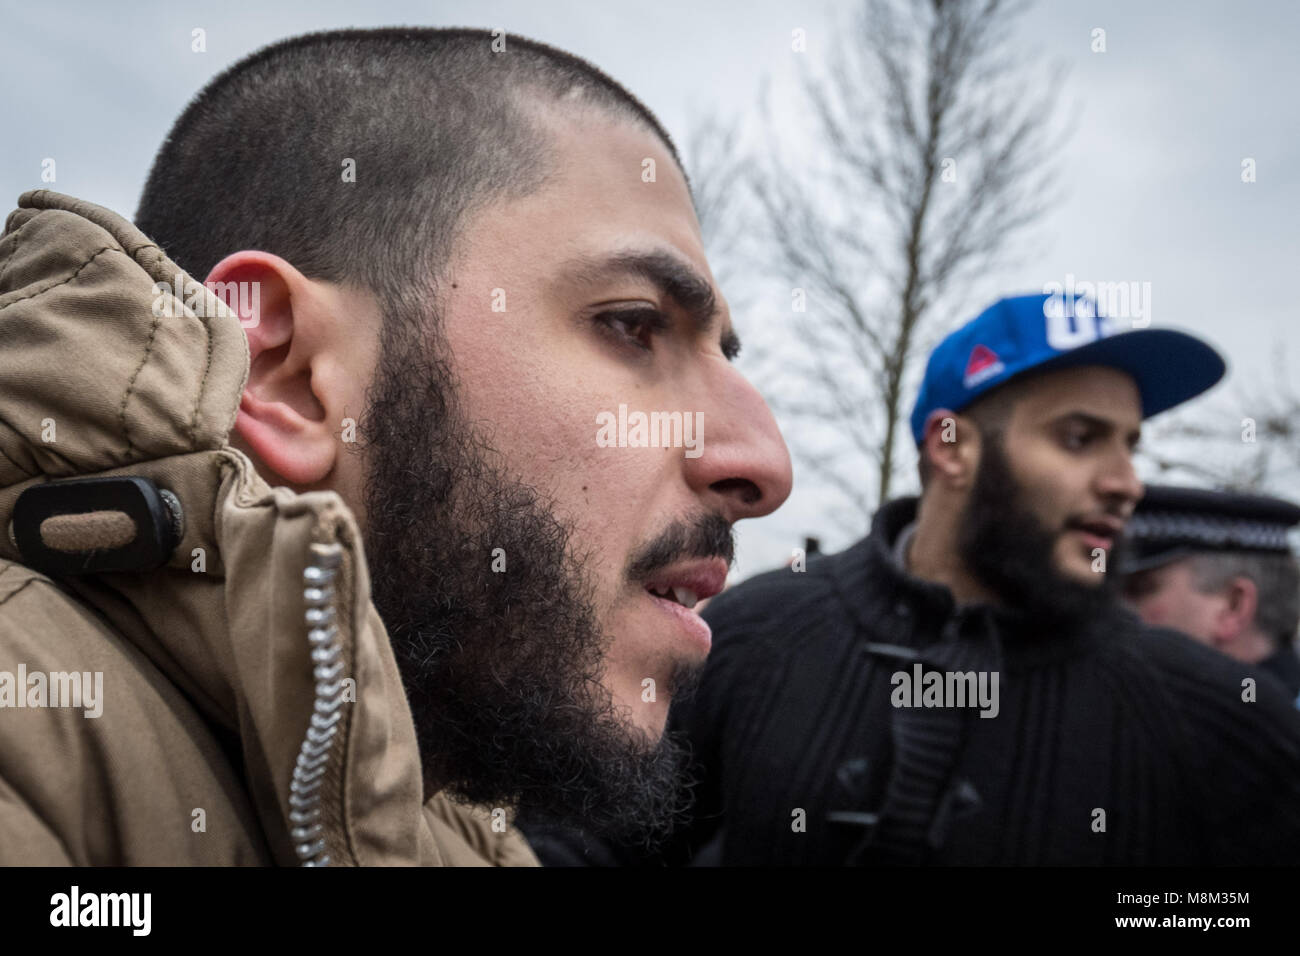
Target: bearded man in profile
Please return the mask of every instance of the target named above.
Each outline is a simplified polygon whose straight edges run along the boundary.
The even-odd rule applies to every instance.
[[[153,165],[134,225],[106,209],[43,190],[24,195],[3,236],[1,379],[0,511],[15,537],[0,542],[0,652],[35,672],[103,672],[103,715],[93,720],[53,707],[0,711],[0,862],[83,864],[535,864],[535,857],[507,819],[517,811],[647,841],[667,830],[679,806],[681,751],[663,732],[668,705],[706,658],[711,635],[693,605],[722,589],[732,555],[731,524],[773,511],[790,493],[790,457],[763,400],[730,363],[740,346],[708,267],[687,183],[669,137],[642,103],[586,61],[514,36],[499,55],[487,30],[384,29],[315,34],[272,44],[210,82],[179,118]],[[603,448],[596,442],[598,417],[634,397],[643,408],[684,409],[708,419],[708,445],[695,457],[674,448]],[[27,425],[57,420],[55,445]],[[196,279],[229,294],[234,313]]]

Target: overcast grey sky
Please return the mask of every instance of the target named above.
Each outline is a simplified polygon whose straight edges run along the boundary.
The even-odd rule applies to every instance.
[[[1229,383],[1265,377],[1280,346],[1300,362],[1300,330],[1293,279],[1300,257],[1300,124],[1298,120],[1300,3],[1242,1],[1234,3],[1110,0],[1094,3],[1044,2],[1024,19],[1021,41],[1033,55],[1068,67],[1069,132],[1058,144],[1067,199],[1043,223],[1044,240],[1030,257],[984,283],[996,293],[1041,290],[1045,282],[1066,278],[1151,281],[1153,324],[1182,326],[1214,341],[1230,359]],[[693,111],[753,112],[764,75],[778,88],[790,87],[800,66],[789,44],[792,28],[807,30],[809,58],[816,58],[854,6],[847,2],[782,3],[775,0],[606,2],[269,2],[3,3],[0,11],[0,197],[10,209],[21,191],[41,187],[42,159],[57,160],[56,189],[132,215],[155,151],[181,109],[212,75],[272,40],[315,29],[402,24],[484,26],[541,39],[592,60],[639,95],[679,140]],[[820,533],[833,549],[847,545],[865,529],[827,526],[813,488],[802,490],[779,513],[741,527],[740,577],[785,562],[804,533]],[[1091,31],[1106,29],[1107,52],[1091,52]],[[191,52],[191,30],[206,30],[206,53]],[[1255,159],[1257,182],[1241,183],[1241,162]],[[967,314],[950,316],[955,326],[985,303],[975,302]],[[747,317],[735,316],[743,336]]]

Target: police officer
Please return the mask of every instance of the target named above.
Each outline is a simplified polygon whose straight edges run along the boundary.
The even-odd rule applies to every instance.
[[[1300,506],[1274,497],[1169,486],[1149,486],[1127,527],[1127,554],[1121,561],[1125,598],[1148,624],[1176,629],[1242,662],[1255,665],[1281,679],[1293,697],[1300,698],[1300,661],[1294,643],[1300,614],[1300,568],[1288,542],[1288,532],[1300,522]]]

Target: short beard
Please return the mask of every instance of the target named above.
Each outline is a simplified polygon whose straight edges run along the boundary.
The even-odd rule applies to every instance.
[[[994,592],[1006,606],[1028,612],[1035,622],[1057,630],[1074,630],[1117,605],[1117,577],[1107,572],[1099,572],[1102,580],[1095,586],[1085,585],[1056,569],[1054,549],[1061,533],[1048,530],[1025,505],[1026,493],[1015,479],[997,433],[986,437],[974,485],[959,532],[958,550],[966,567],[984,586]],[[1108,564],[1119,559],[1114,547],[1106,556]]]
[[[687,798],[684,748],[669,736],[657,741],[630,724],[600,680],[608,640],[599,627],[584,555],[573,552],[571,532],[542,502],[534,489],[512,478],[460,410],[444,346],[425,322],[402,326],[390,315],[361,430],[365,440],[365,539],[374,603],[387,629],[414,717],[427,797],[440,789],[479,806],[511,806],[530,819],[577,827],[621,841],[653,843],[670,831]],[[688,692],[699,674],[679,669],[671,674],[667,692]]]

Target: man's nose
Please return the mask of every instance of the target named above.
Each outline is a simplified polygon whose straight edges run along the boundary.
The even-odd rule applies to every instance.
[[[1098,491],[1107,499],[1117,499],[1133,507],[1141,498],[1145,489],[1136,472],[1134,465],[1132,451],[1126,447],[1109,457],[1098,477]]]
[[[711,378],[699,404],[703,434],[698,457],[685,457],[686,481],[710,510],[716,510],[731,522],[770,514],[788,498],[792,485],[792,468],[789,452],[770,409],[757,390],[733,367],[727,366],[720,375]]]

